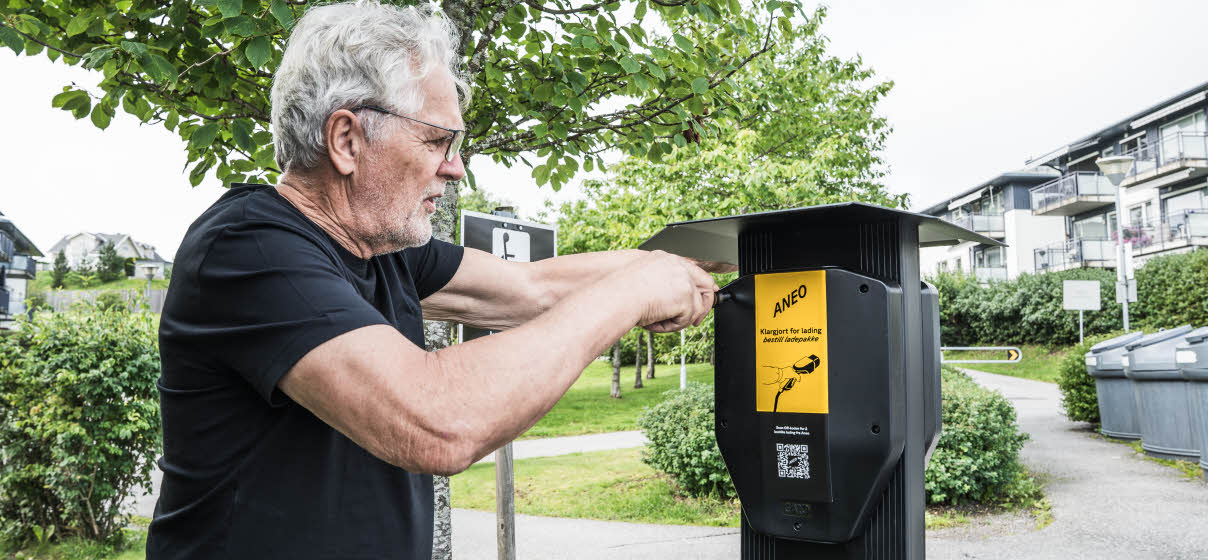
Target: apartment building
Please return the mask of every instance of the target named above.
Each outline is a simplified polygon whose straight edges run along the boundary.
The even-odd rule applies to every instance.
[[[37,247],[6,217],[0,212],[0,329],[10,328],[14,317],[25,312],[25,301],[27,294],[27,284],[36,277],[36,264],[33,258],[44,256]]]
[[[1029,166],[1042,166],[1059,172],[1062,176],[1032,190],[1032,208],[1035,215],[1060,217],[1065,221],[1064,238],[1034,249],[1037,270],[1059,270],[1081,267],[1116,267],[1117,218],[1122,220],[1124,241],[1137,267],[1154,256],[1188,251],[1208,244],[1208,128],[1204,117],[1208,106],[1207,82],[1028,162]],[[1130,174],[1121,182],[1124,217],[1116,217],[1115,188],[1097,171],[1096,158],[1124,154],[1136,159]]]
[[[1035,216],[1031,206],[1031,189],[1057,178],[1057,172],[1044,168],[1037,170],[1024,170],[1000,174],[983,183],[937,203],[921,212],[943,219],[1007,244],[1005,248],[969,242],[947,247],[927,247],[920,250],[921,271],[926,275],[941,271],[963,272],[985,282],[1013,278],[1022,273],[1035,271],[1033,248],[1063,236],[1063,220],[1055,218]]]
[[[1126,155],[1135,158],[1135,165],[1122,183],[1124,214],[1122,218],[1123,239],[1135,267],[1155,256],[1188,251],[1208,244],[1208,83],[1204,83],[1028,162],[1023,171],[1006,173],[922,211],[1006,242],[1010,247],[996,248],[967,244],[943,248],[926,248],[920,255],[923,274],[945,270],[962,271],[984,281],[1012,278],[1022,273],[1037,273],[1087,267],[1115,268],[1117,249],[1115,188],[1098,170],[1095,160],[1103,156]]]

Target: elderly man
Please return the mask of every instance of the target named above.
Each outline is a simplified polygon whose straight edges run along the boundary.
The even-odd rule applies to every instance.
[[[590,361],[636,324],[663,333],[698,323],[709,311],[716,286],[706,272],[677,256],[631,251],[566,256],[535,263],[514,263],[431,239],[430,216],[447,183],[461,180],[465,172],[458,151],[465,130],[460,111],[470,92],[456,71],[456,38],[444,18],[422,9],[389,7],[367,1],[313,8],[296,25],[273,84],[272,115],[277,157],[285,172],[276,186],[236,185],[191,225],[180,247],[161,325],[162,376],[159,382],[164,430],[163,483],[147,545],[148,558],[429,558],[432,550],[432,473],[454,474],[530,428],[556,403]],[[505,332],[433,353],[423,351],[423,318],[459,321]]]

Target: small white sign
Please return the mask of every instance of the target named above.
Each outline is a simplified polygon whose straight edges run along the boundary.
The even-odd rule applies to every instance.
[[[521,262],[530,262],[530,235],[526,232],[496,227],[492,229],[492,254],[505,260]]]
[[[1117,282],[1116,287],[1116,303],[1123,303],[1126,294],[1128,302],[1134,302],[1138,301],[1137,291],[1137,287],[1135,278],[1129,278],[1126,283],[1124,282]]]
[[[1063,285],[1063,310],[1086,310],[1097,311],[1101,309],[1100,292],[1101,288],[1099,281],[1064,280]]]

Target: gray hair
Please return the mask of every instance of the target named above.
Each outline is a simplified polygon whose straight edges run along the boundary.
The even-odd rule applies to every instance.
[[[471,88],[459,69],[458,33],[444,16],[430,6],[406,7],[383,5],[376,0],[359,0],[311,8],[294,27],[273,82],[271,93],[271,117],[277,161],[283,171],[315,168],[326,154],[325,125],[332,112],[365,104],[381,104],[403,114],[414,114],[422,108],[424,101],[419,83],[436,68],[447,70],[455,82],[462,110],[468,105]],[[382,130],[383,116],[371,111],[359,114],[371,142]]]

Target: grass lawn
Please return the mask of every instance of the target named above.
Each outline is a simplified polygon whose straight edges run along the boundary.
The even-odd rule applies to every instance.
[[[643,379],[644,389],[633,389],[634,369],[632,363],[621,368],[621,399],[614,399],[609,396],[611,377],[611,364],[603,361],[593,361],[572,387],[544,418],[520,438],[525,439],[631,430],[637,429],[636,420],[643,408],[660,402],[665,391],[679,388],[679,366],[657,365],[655,379]],[[690,381],[713,384],[713,367],[706,363],[687,365],[687,376]]]
[[[140,291],[146,289],[146,280],[138,278],[127,278],[105,283],[95,283],[85,289],[109,291],[118,290],[136,290]],[[27,293],[51,290],[52,276],[51,271],[40,271],[35,278],[28,283]],[[70,273],[65,280],[64,289],[72,290],[85,288],[80,284],[78,276]],[[164,279],[152,280],[152,289],[167,289],[170,280]]]
[[[1018,346],[1022,353],[1021,362],[1013,364],[1006,363],[996,364],[952,364],[953,366],[991,373],[1055,383],[1058,379],[1060,362],[1069,353],[1069,348],[1051,348],[1033,345]],[[950,352],[944,352],[945,359],[1006,359],[1005,351],[967,352]]]
[[[738,527],[740,509],[737,500],[722,500],[714,498],[687,498],[676,495],[669,480],[640,461],[640,448],[518,460],[514,463],[516,513],[533,515],[646,523]],[[495,506],[494,464],[479,464],[451,478],[451,496],[453,507],[493,511]]]
[[[68,539],[58,543],[33,546],[17,551],[0,550],[0,559],[57,560],[144,560],[147,532],[145,527],[148,519],[136,519],[136,525],[141,523],[141,527],[130,528],[125,530],[126,543],[122,550],[116,551],[110,547],[76,539]]]

